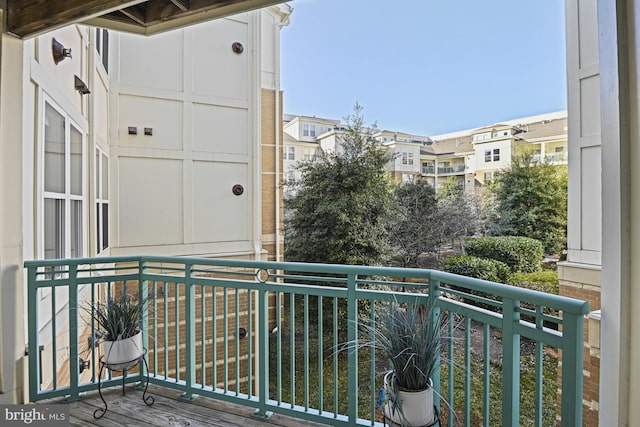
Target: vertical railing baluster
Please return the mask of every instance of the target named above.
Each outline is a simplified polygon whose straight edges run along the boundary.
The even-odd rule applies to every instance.
[[[376,418],[376,412],[377,408],[376,404],[376,400],[378,392],[376,388],[376,362],[375,357],[376,337],[374,333],[370,338],[372,342],[369,354],[370,360],[370,377],[371,399],[371,415],[372,425]],[[370,324],[372,328],[376,328],[375,304],[375,300],[370,300]]]
[[[217,328],[217,296],[218,294],[217,287],[214,286],[212,289],[212,315],[213,319],[212,326],[212,361],[213,365],[212,370],[212,384],[214,391],[217,387],[217,337],[218,333]]]
[[[295,311],[295,294],[291,292],[290,297],[290,338],[289,347],[290,369],[290,400],[291,408],[294,408],[295,404],[295,398],[296,394],[295,385],[295,366],[296,362],[295,355]]]
[[[158,340],[159,336],[158,329],[158,285],[157,281],[153,281],[153,331],[154,335],[153,340],[153,371],[152,375],[157,376],[159,370],[158,367]]]
[[[185,361],[185,391],[182,396],[182,399],[189,400],[193,400],[193,386],[195,382],[196,373],[195,371],[196,351],[195,338],[196,334],[195,327],[195,291],[193,283],[193,264],[189,263],[185,263],[184,268],[185,306],[185,350],[186,354]],[[179,327],[179,323],[176,325]]]
[[[52,318],[51,323],[52,345],[52,362],[53,384],[53,389],[56,390],[58,385],[57,376],[58,369],[57,366],[57,336],[56,329],[57,331],[56,310],[56,300],[57,288],[54,283],[52,286],[51,299],[51,308]],[[52,277],[56,277],[53,274]]]
[[[348,408],[348,421],[353,424],[357,418],[358,410],[358,352],[352,350],[348,352]],[[348,335],[347,342],[352,343],[356,343],[358,338],[357,327],[357,310],[356,287],[357,276],[352,273],[347,276],[347,326]]]
[[[284,295],[280,292],[276,292],[276,310],[277,334],[276,338],[277,356],[277,383],[276,381],[277,389],[277,399],[278,405],[282,405],[282,388],[283,384],[282,379],[282,324],[281,301],[284,301]]]
[[[471,341],[471,319],[467,316],[465,319],[465,353],[464,357],[465,367],[465,376],[464,385],[465,389],[464,394],[464,401],[465,426],[470,426],[471,412]]]
[[[317,306],[318,313],[318,349],[317,347],[318,355],[318,408],[319,414],[323,414],[323,397],[324,393],[323,370],[323,309],[322,296],[318,295],[318,308]]]
[[[448,426],[453,427],[455,418],[455,397],[454,393],[455,375],[455,355],[454,338],[454,323],[452,318],[455,314],[448,312],[450,318],[447,324],[448,328],[448,362],[447,397],[449,404],[448,409]]]
[[[305,411],[309,411],[309,295],[305,293],[304,298],[304,325],[303,330],[304,335],[303,356],[304,373],[303,377],[304,383],[304,405]]]
[[[235,288],[234,301],[235,329],[234,333],[235,337],[234,341],[235,347],[235,361],[234,365],[235,369],[235,395],[239,396],[240,378],[239,374],[240,370],[240,334],[239,330],[240,326],[239,295],[239,289]]]
[[[224,385],[224,389],[225,393],[229,391],[228,384],[228,331],[229,326],[228,323],[228,288],[224,286],[223,291],[223,355],[223,365],[224,369],[223,373]]]
[[[175,377],[176,381],[180,381],[180,352],[181,354],[180,345],[180,295],[179,284],[176,279],[175,288],[175,299],[174,303],[175,309],[175,335],[176,337],[175,342],[176,362],[175,360],[176,375]]]
[[[333,398],[334,414],[334,418],[337,418],[338,414],[338,403],[339,391],[338,384],[339,386],[338,356],[338,352],[334,350],[333,355]],[[336,346],[338,342],[338,298],[333,296],[333,342]]]
[[[519,408],[520,404],[519,400],[520,376],[520,336],[515,330],[515,325],[520,322],[519,301],[507,298],[503,298],[503,315],[502,322],[503,336],[502,340],[503,344],[503,371],[502,384],[503,388],[502,415],[502,426],[514,426],[519,425]]]
[[[534,408],[535,412],[534,417],[534,425],[537,427],[542,427],[543,421],[543,377],[544,367],[543,350],[544,346],[540,341],[536,341],[535,352],[535,403]],[[540,305],[536,305],[536,327],[539,331],[543,329],[543,307]]]
[[[164,308],[163,312],[164,346],[164,376],[165,380],[169,378],[169,338],[168,340],[169,332],[168,325],[169,321],[169,317],[168,312],[169,308],[169,304],[168,302],[170,293],[170,289],[167,282],[163,282],[164,290]]]
[[[253,384],[254,380],[253,375],[253,341],[254,337],[253,330],[253,325],[254,321],[253,314],[253,299],[255,296],[255,291],[247,290],[247,337],[248,341],[247,346],[247,356],[248,354],[247,363],[248,389],[247,393],[250,400],[253,395]],[[270,356],[270,347],[269,343],[270,337],[270,331],[268,331],[267,340],[266,354]],[[267,293],[267,304],[269,299]],[[258,332],[261,329],[257,328]]]
[[[483,397],[484,395],[483,404],[483,427],[489,427],[490,423],[490,356],[491,358],[490,350],[491,336],[490,325],[485,323],[484,326],[484,372]]]
[[[200,338],[201,354],[200,356],[201,360],[201,373],[200,378],[201,386],[204,387],[206,386],[206,366],[207,362],[206,357],[206,313],[206,289],[204,285],[200,285],[200,316],[201,334]]]

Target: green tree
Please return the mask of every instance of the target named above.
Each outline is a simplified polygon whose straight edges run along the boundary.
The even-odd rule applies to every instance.
[[[436,195],[433,187],[423,180],[418,181],[400,185],[395,188],[394,195],[398,207],[397,216],[390,228],[390,237],[393,250],[393,258],[399,262],[403,267],[417,266],[418,256],[424,252],[432,252],[440,242],[441,237]]]
[[[389,224],[393,211],[393,197],[385,166],[393,159],[393,155],[382,149],[372,136],[375,127],[365,128],[361,106],[356,103],[353,115],[345,118],[348,129],[338,136],[336,150],[320,152],[315,161],[300,162],[297,167],[300,177],[292,182],[293,196],[285,202],[288,212],[285,224],[285,257],[291,261],[372,265],[379,264],[389,252],[388,235]]]
[[[462,248],[464,247],[464,238],[474,233],[478,227],[479,216],[472,195],[466,193],[463,187],[453,179],[447,179],[440,187],[437,194],[438,202],[438,209],[441,225],[442,241],[450,240],[453,244],[454,239],[460,239],[460,243]]]
[[[514,156],[511,169],[507,171],[499,178],[496,193],[499,214],[497,232],[503,235],[525,236],[539,240],[543,242],[545,253],[551,254],[560,252],[566,245],[567,223],[567,190],[568,178],[566,165],[557,166],[542,162],[534,162],[531,151],[524,151]]]

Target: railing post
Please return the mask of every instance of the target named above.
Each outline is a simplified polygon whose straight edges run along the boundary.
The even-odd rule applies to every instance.
[[[37,289],[36,285],[37,267],[33,266],[28,268],[27,299],[28,297],[28,345],[29,383],[29,397],[30,401],[34,402],[38,393],[40,380],[39,375],[38,363],[41,356],[38,350],[38,330]]]
[[[348,419],[349,425],[355,426],[358,414],[358,358],[357,345],[353,345],[354,348],[349,350],[348,355]],[[357,327],[358,322],[356,291],[356,274],[350,273],[347,279],[348,292],[347,293],[347,309],[348,331],[348,343],[356,343],[358,338]]]
[[[564,313],[562,330],[563,336],[562,361],[562,393],[561,402],[562,406],[561,410],[562,426],[567,426],[582,425],[582,420],[583,372],[583,351],[584,353],[583,336],[584,320],[582,315]]]
[[[69,346],[70,350],[69,358],[70,394],[65,400],[69,402],[80,400],[78,388],[79,377],[79,372],[78,359],[79,355],[78,336],[78,289],[77,264],[69,264],[69,282],[68,286],[69,308]],[[56,334],[55,330],[52,334]]]
[[[502,385],[503,390],[502,413],[502,426],[515,426],[519,425],[520,369],[520,336],[515,330],[515,325],[519,323],[520,319],[519,306],[521,301],[503,298],[503,336],[502,340],[503,348],[503,376]]]
[[[142,258],[138,263],[139,273],[139,278],[138,282],[139,286],[138,290],[139,302],[144,307],[140,321],[141,322],[140,327],[142,328],[143,348],[148,350],[149,342],[149,338],[148,334],[149,330],[148,321],[148,281],[146,278],[148,262]],[[139,377],[140,384],[143,384],[145,377],[148,373],[145,370],[145,363],[140,364]]]
[[[258,349],[257,354],[259,358],[257,377],[258,381],[258,400],[259,404],[253,416],[262,419],[269,419],[273,413],[267,410],[267,401],[269,398],[269,342],[268,315],[269,311],[268,300],[265,290],[262,288],[258,290],[258,325],[257,329],[258,337]]]
[[[429,314],[430,318],[430,323],[433,327],[438,329],[438,335],[440,330],[440,308],[438,304],[438,300],[441,294],[440,285],[440,281],[435,279],[429,278],[429,304],[430,310]],[[433,387],[436,392],[434,395],[434,405],[439,408],[440,406],[440,385],[441,379],[440,360],[441,356],[438,353],[436,364],[436,368],[432,374]]]
[[[186,262],[185,267],[185,276],[184,280],[185,288],[185,338],[186,360],[185,375],[186,389],[181,399],[188,400],[193,400],[193,394],[192,387],[195,382],[195,374],[196,370],[195,363],[196,359],[195,319],[195,291],[192,282],[192,264]]]

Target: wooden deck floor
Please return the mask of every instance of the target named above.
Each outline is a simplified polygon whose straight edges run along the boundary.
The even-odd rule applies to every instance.
[[[93,392],[84,397],[81,401],[70,403],[70,425],[79,426],[134,427],[154,427],[159,426],[188,427],[268,427],[272,426],[297,427],[317,427],[327,425],[314,423],[275,414],[268,420],[262,421],[251,416],[255,409],[202,397],[189,402],[180,399],[181,392],[158,386],[150,385],[147,394],[153,396],[156,402],[150,406],[145,405],[142,399],[143,392],[131,386],[126,386],[126,395],[122,397],[122,388],[114,387],[102,391],[108,406],[108,412],[99,420],[94,419],[93,414],[96,409],[105,408],[97,392]],[[50,403],[61,403],[60,399],[51,399]]]

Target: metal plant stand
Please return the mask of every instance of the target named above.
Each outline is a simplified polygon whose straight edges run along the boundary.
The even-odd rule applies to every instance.
[[[142,399],[147,406],[149,406],[153,404],[155,400],[153,396],[146,396],[149,383],[149,371],[146,356],[147,351],[145,348],[143,354],[138,358],[131,361],[117,364],[104,363],[104,356],[101,356],[100,361],[101,366],[99,375],[98,388],[99,395],[104,404],[104,409],[100,408],[96,409],[93,414],[94,418],[98,419],[102,418],[109,408],[101,392],[101,381],[103,372],[105,368],[111,371],[122,371],[122,395],[125,396],[125,383],[127,372],[127,370],[143,362],[146,373],[146,383],[143,394]]]

